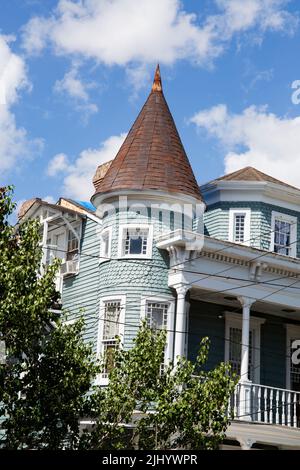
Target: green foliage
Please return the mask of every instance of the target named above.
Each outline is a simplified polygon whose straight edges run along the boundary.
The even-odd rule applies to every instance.
[[[230,398],[237,380],[230,372],[230,366],[223,363],[213,370],[208,372],[203,367],[207,359],[209,344],[207,337],[202,340],[196,362],[192,363],[186,359],[182,358],[175,369],[170,364],[162,370],[161,365],[166,342],[166,332],[151,330],[144,323],[139,330],[132,349],[125,351],[119,346],[115,355],[115,366],[109,375],[109,383],[107,387],[95,392],[92,396],[95,424],[91,434],[87,434],[80,444],[84,446],[105,449],[117,448],[161,449],[188,448],[195,449],[215,449],[224,437],[226,429],[229,424],[228,407]],[[131,432],[125,430],[130,424]]]
[[[5,448],[47,448],[58,449],[64,447],[77,448],[79,437],[79,418],[84,411],[88,400],[87,393],[98,369],[93,357],[91,347],[82,341],[83,320],[73,325],[65,325],[53,308],[59,299],[54,283],[58,265],[58,260],[46,268],[41,276],[40,267],[42,255],[40,240],[39,222],[33,220],[24,222],[17,230],[6,221],[14,208],[11,198],[12,187],[0,191],[0,324],[1,340],[5,342],[6,362],[0,365],[0,410],[2,434],[1,446]]]

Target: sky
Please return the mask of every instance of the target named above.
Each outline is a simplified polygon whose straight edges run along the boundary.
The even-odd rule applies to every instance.
[[[149,94],[156,64],[160,63],[164,92],[195,174],[199,184],[249,165],[300,188],[300,3],[295,0],[93,0],[0,0],[0,185],[14,184],[17,204],[36,196],[53,203],[61,196],[88,201],[93,193],[92,178],[98,165],[114,158],[127,133]]]

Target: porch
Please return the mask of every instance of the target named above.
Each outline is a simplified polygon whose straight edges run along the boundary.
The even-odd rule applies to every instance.
[[[300,260],[209,237],[202,237],[202,246],[200,242],[200,235],[179,231],[160,238],[158,248],[169,250],[170,258],[169,286],[175,289],[177,295],[175,336],[174,341],[174,357],[185,355],[192,360],[197,353],[200,339],[205,336],[210,337],[211,345],[207,368],[211,369],[223,361],[228,361],[240,378],[231,402],[230,410],[234,415],[235,426],[241,423],[278,428],[287,430],[293,428],[298,435],[300,448],[300,366],[300,356],[297,352],[300,346],[300,303],[299,288]]]
[[[282,312],[282,308],[270,303],[254,303],[252,311],[244,299],[218,294],[209,293],[196,289],[191,289],[186,301],[188,320],[188,333],[185,347],[188,358],[193,360],[197,353],[200,339],[204,336],[208,336],[211,344],[207,365],[207,369],[211,369],[221,362],[226,361],[230,362],[233,370],[239,375],[240,379],[231,402],[230,410],[236,420],[300,428],[300,365],[294,364],[292,360],[293,352],[292,341],[300,339],[300,323],[297,319],[299,312],[292,313]],[[249,339],[246,354],[245,342],[245,328]],[[240,301],[244,301],[244,306],[240,305]]]

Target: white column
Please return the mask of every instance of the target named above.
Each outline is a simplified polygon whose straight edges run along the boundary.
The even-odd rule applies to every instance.
[[[239,416],[241,420],[252,421],[251,393],[251,382],[249,378],[249,344],[250,322],[250,310],[251,306],[255,301],[255,299],[244,297],[237,297],[243,307],[242,328],[241,362],[240,393],[240,397]]]
[[[176,364],[178,356],[182,357],[185,356],[185,344],[187,325],[187,316],[186,299],[185,301],[186,294],[189,289],[186,285],[181,285],[176,287],[177,297],[176,322],[175,330],[174,353],[174,364]]]
[[[254,299],[245,297],[237,297],[243,307],[242,326],[242,336],[241,359],[241,381],[249,381],[249,344],[250,322],[250,310],[251,306],[255,301]]]

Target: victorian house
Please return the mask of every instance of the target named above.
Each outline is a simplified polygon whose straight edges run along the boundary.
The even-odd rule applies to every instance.
[[[300,190],[250,167],[219,178],[199,187],[194,175],[162,90],[159,68],[157,68],[151,92],[119,151],[113,160],[95,169],[94,183],[95,191],[88,203],[62,198],[55,204],[49,204],[39,199],[28,200],[21,209],[20,219],[39,217],[43,226],[42,241],[45,264],[55,257],[62,259],[61,270],[57,278],[57,289],[61,292],[63,307],[69,311],[69,321],[76,319],[83,308],[87,326],[86,339],[92,341],[97,352],[114,350],[116,334],[121,336],[124,348],[130,348],[141,318],[147,318],[148,324],[167,329],[166,360],[176,361],[178,355],[194,359],[201,337],[208,336],[212,342],[207,367],[213,367],[222,361],[229,361],[241,378],[231,402],[235,418],[228,430],[224,448],[257,448],[300,449],[300,369],[295,348],[300,335]],[[106,385],[110,361],[99,379],[99,385]],[[201,161],[205,166],[205,158],[202,154]]]

